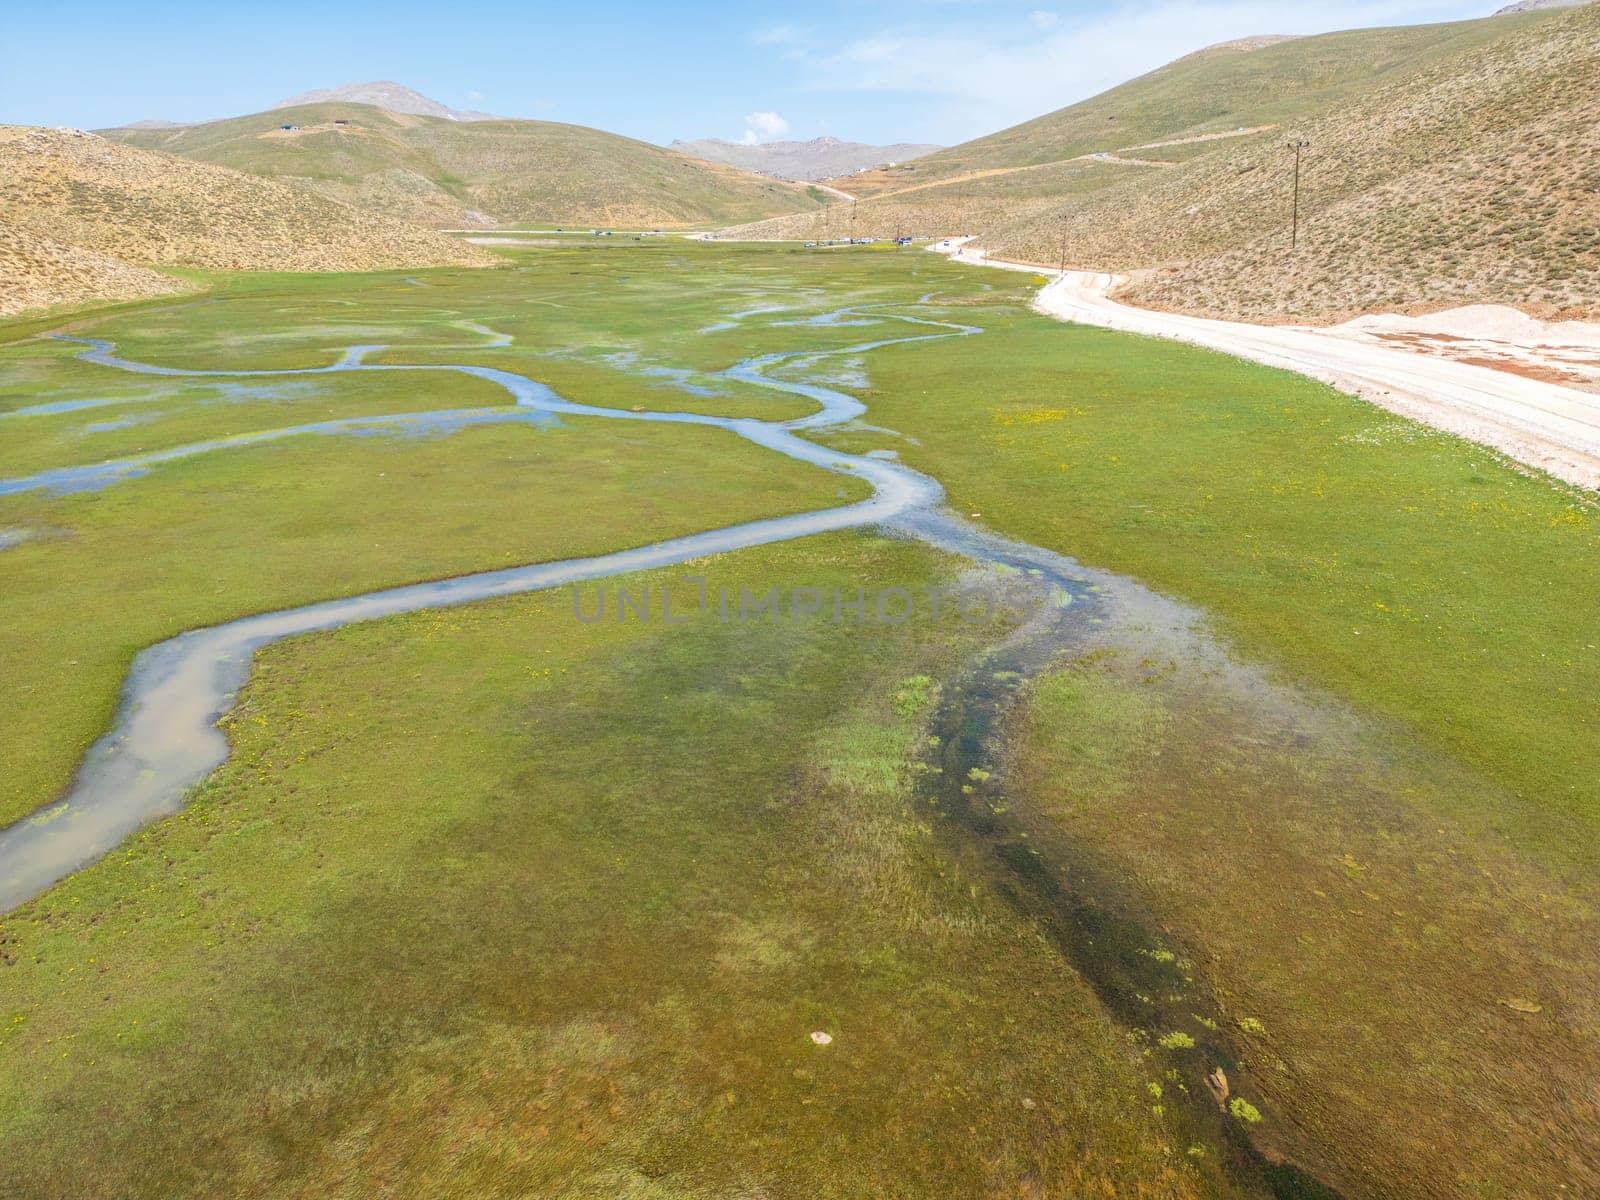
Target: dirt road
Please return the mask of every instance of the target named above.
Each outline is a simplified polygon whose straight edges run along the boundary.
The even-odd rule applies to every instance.
[[[1037,266],[997,262],[953,239],[931,247],[959,261],[1031,272],[1051,277],[1035,298],[1035,309],[1059,319],[1187,342],[1312,377],[1404,416],[1491,447],[1519,461],[1589,489],[1600,489],[1600,394],[1491,368],[1309,327],[1257,325],[1200,318],[1121,305],[1109,296],[1123,277],[1102,273],[1069,271],[1064,274]]]

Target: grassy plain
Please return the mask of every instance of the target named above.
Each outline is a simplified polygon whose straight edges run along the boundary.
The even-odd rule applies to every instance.
[[[58,497],[31,494],[7,499],[0,508],[5,526],[41,531],[0,558],[3,680],[14,717],[0,734],[7,764],[0,819],[14,819],[39,806],[63,786],[83,750],[108,723],[128,664],[138,649],[187,629],[255,612],[416,581],[529,562],[594,554],[695,531],[707,522],[722,524],[833,504],[865,495],[859,484],[769,459],[725,432],[568,420],[560,428],[488,427],[437,437],[315,437],[200,456],[100,492]]]
[[[1392,719],[1541,809],[1600,820],[1600,736],[1593,701],[1600,693],[1600,637],[1591,597],[1600,586],[1600,508],[1590,494],[1525,472],[1487,450],[1396,418],[1306,379],[1205,351],[1053,322],[1014,308],[986,318],[963,306],[951,310],[990,327],[980,339],[880,351],[872,362],[871,420],[905,435],[895,446],[906,462],[941,479],[959,512],[979,511],[996,530],[1125,574],[1204,609],[1239,650]],[[881,443],[881,435],[857,433],[840,440],[850,448]]]
[[[866,424],[828,436],[843,449],[893,449],[988,527],[1135,577],[1203,611],[1197,634],[1160,638],[1133,610],[1028,689],[993,764],[1045,869],[1111,882],[1099,899],[1149,927],[1148,953],[1184,962],[1227,1026],[1122,1029],[1032,919],[1003,902],[1015,881],[912,799],[934,681],[948,680],[987,638],[961,626],[577,625],[563,593],[392,620],[272,647],[229,729],[238,752],[188,809],[0,923],[0,1139],[25,1194],[141,1194],[445,1192],[636,1196],[1250,1193],[1255,1184],[1217,1171],[1225,1152],[1189,1125],[1170,1057],[1227,1045],[1263,1118],[1252,1134],[1355,1196],[1525,1196],[1593,1178],[1596,937],[1597,520],[1592,500],[1303,380],[1189,348],[1058,325],[1026,310],[1029,277],[959,268],[929,254],[688,245],[674,242],[511,252],[512,270],[232,281],[208,304],[80,321],[130,355],[192,366],[316,365],[353,340],[388,342],[391,361],[475,361],[518,369],[586,403],[793,415],[803,404],[713,376],[744,355],[900,336],[895,311],[982,325],[984,335],[790,363],[779,374],[841,385],[867,401]],[[31,773],[13,811],[46,800],[113,704],[120,661],[164,630],[297,599],[642,541],[755,511],[830,504],[841,485],[719,436],[585,421],[432,440],[283,444],[198,460],[92,496],[0,500],[0,526],[49,525],[63,534],[0,551],[0,578],[29,580],[13,657],[39,684],[15,703],[31,723],[5,749]],[[713,584],[917,584],[954,565],[906,545],[852,533],[713,560]],[[460,320],[514,335],[509,348],[472,347]],[[869,303],[864,325],[792,322]],[[89,644],[99,666],[58,682]]]
[[[873,363],[872,421],[905,434],[901,457],[944,481],[954,507],[1005,533],[1126,574],[1199,607],[1235,654],[1273,669],[1268,677],[1224,686],[1194,654],[1129,627],[1092,643],[1079,665],[1028,694],[1007,763],[1017,797],[1068,848],[1125,882],[1124,901],[1200,961],[1210,955],[1222,1004],[1271,1032],[1242,1036],[1251,1079],[1290,1120],[1265,1134],[1353,1194],[1413,1194],[1536,1195],[1574,1177],[1594,1184],[1596,1115],[1585,1090],[1600,1060],[1593,995],[1600,981],[1596,830],[1600,817],[1600,621],[1589,598],[1600,585],[1600,509],[1591,495],[1527,473],[1478,447],[1418,428],[1306,380],[1190,349],[1058,325],[1016,311],[965,346],[884,351]],[[1528,1164],[1547,1153],[1558,1166],[1530,1176]],[[852,433],[838,444],[863,447],[872,436]],[[1397,1116],[1372,1127],[1372,1106]]]
[[[1181,1112],[1151,1100],[1162,1067],[1130,1046],[1039,934],[957,866],[909,804],[915,747],[930,695],[905,679],[950,672],[975,642],[963,625],[719,624],[712,613],[687,630],[640,623],[579,625],[566,591],[378,623],[273,647],[229,728],[237,755],[186,811],[6,921],[0,1122],[10,1186],[27,1195],[298,1195],[805,1196],[984,1194],[1035,1178],[1041,1195],[1238,1195],[1185,1132]],[[716,586],[920,584],[948,569],[925,552],[865,535],[842,535],[704,563]]]
[[[0,528],[30,531],[30,540],[3,552],[4,685],[17,716],[3,733],[6,764],[0,819],[14,819],[52,797],[109,717],[127,664],[138,648],[190,627],[252,612],[421,579],[613,549],[726,523],[860,498],[859,486],[757,451],[722,431],[578,420],[550,429],[510,426],[465,430],[446,437],[306,437],[272,445],[226,450],[171,464],[104,491],[64,496],[34,491],[0,500]],[[627,327],[579,342],[580,318],[552,324],[524,294],[519,313],[501,312],[518,274],[472,271],[431,276],[437,286],[417,286],[413,277],[367,277],[368,291],[331,277],[248,279],[223,301],[83,321],[81,331],[112,338],[128,357],[190,368],[256,369],[325,366],[353,341],[454,346],[391,356],[502,365],[549,381],[573,398],[615,407],[682,407],[781,418],[811,411],[810,403],[746,385],[719,385],[721,394],[703,397],[682,390],[675,378],[636,374],[641,346]],[[75,399],[114,400],[116,404],[54,415],[6,417],[0,469],[7,478],[229,434],[343,416],[509,405],[507,393],[488,382],[451,373],[357,374],[215,381],[138,376],[79,361],[67,342],[25,341],[0,349],[6,379],[0,397],[4,411]],[[517,350],[472,350],[485,336],[458,325],[472,315],[516,333]],[[593,323],[626,304],[585,280],[578,288]],[[709,323],[720,309],[707,282],[702,314],[686,303],[685,320]],[[91,429],[154,411],[166,414],[147,424]],[[802,344],[828,344],[844,331],[817,329]],[[725,341],[723,355],[702,362],[725,367],[738,353]],[[441,307],[438,291],[465,307]]]

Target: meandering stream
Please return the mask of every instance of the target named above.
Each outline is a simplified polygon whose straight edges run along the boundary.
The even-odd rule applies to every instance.
[[[231,747],[217,724],[248,679],[256,650],[281,639],[410,612],[554,588],[814,534],[870,525],[1012,573],[1053,600],[996,650],[987,665],[947,692],[938,720],[945,746],[946,813],[969,815],[972,835],[991,845],[1000,866],[1016,870],[1009,829],[963,798],[970,769],[992,760],[988,736],[1007,701],[992,686],[1001,675],[1019,680],[1039,670],[1113,600],[1119,617],[1193,647],[1196,613],[1121,577],[1083,567],[1065,555],[996,536],[949,513],[939,482],[889,458],[832,451],[799,435],[854,420],[867,411],[857,398],[818,383],[781,380],[768,373],[777,366],[922,341],[978,335],[982,328],[871,308],[843,308],[811,322],[833,324],[852,318],[891,320],[935,330],[825,350],[799,350],[755,356],[720,372],[720,377],[807,398],[819,406],[811,415],[783,421],[597,407],[568,401],[546,385],[507,370],[467,364],[377,364],[367,359],[382,346],[352,346],[331,366],[307,369],[208,371],[178,369],[121,359],[110,342],[86,339],[81,358],[112,368],[149,374],[225,378],[308,375],[354,371],[455,371],[493,382],[513,397],[513,406],[334,420],[201,442],[120,461],[59,469],[21,480],[0,481],[0,495],[39,487],[62,491],[109,486],[178,459],[291,436],[373,430],[447,430],[494,420],[549,422],[563,415],[715,427],[794,459],[868,482],[870,498],[828,509],[746,522],[603,555],[531,565],[403,586],[247,617],[177,635],[142,651],[133,662],[112,728],[89,749],[66,796],[0,832],[0,912],[8,911],[106,854],[144,824],[180,809],[191,789],[227,761]],[[1085,924],[1085,899],[1062,891],[1052,877],[1049,888],[1019,899],[1025,909],[1042,908],[1063,952],[1115,1009],[1126,960],[1100,951],[1146,940],[1142,931],[1127,921],[1125,937],[1107,940],[1100,916]],[[1267,1161],[1244,1133],[1208,1112],[1197,1080],[1190,1109],[1228,1151],[1227,1170],[1281,1198],[1336,1195],[1288,1163]],[[1232,1061],[1219,1041],[1207,1059]],[[477,326],[495,347],[510,339]],[[1020,879],[1040,875],[1024,858]]]
[[[563,415],[715,427],[824,470],[859,477],[873,488],[870,498],[838,507],[733,525],[604,555],[531,565],[415,584],[261,614],[181,634],[141,651],[132,665],[113,726],[88,752],[67,795],[0,832],[0,911],[7,911],[107,853],[137,828],[182,806],[186,793],[228,759],[229,746],[217,723],[248,678],[255,651],[280,639],[413,611],[541,590],[815,534],[874,524],[894,528],[945,550],[1047,575],[1063,593],[1083,595],[1092,575],[1062,556],[995,537],[942,512],[939,482],[890,459],[834,451],[800,437],[800,432],[843,424],[867,411],[855,396],[818,384],[773,378],[768,372],[779,365],[831,356],[863,354],[886,346],[980,334],[980,327],[855,307],[828,316],[890,320],[930,330],[827,350],[791,350],[747,359],[722,372],[721,377],[810,399],[819,406],[813,414],[787,421],[597,407],[567,400],[546,385],[508,370],[469,364],[378,364],[367,360],[383,346],[354,346],[331,366],[280,370],[187,370],[124,359],[107,340],[83,339],[82,359],[126,372],[204,378],[284,377],[347,372],[459,372],[495,383],[513,398],[514,406],[333,420],[195,443],[133,458],[54,470],[22,479],[0,481],[0,495],[39,488],[66,491],[108,486],[180,458],[295,436],[372,429],[446,429],[499,420],[548,421]]]

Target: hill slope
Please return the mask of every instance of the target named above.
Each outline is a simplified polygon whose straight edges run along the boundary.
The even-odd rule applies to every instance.
[[[1379,307],[1430,307],[1487,301],[1519,304],[1550,316],[1600,313],[1600,8],[1573,9],[1432,67],[1296,129],[1311,144],[1302,183],[1302,242],[1291,255],[1285,234],[1292,187],[1286,151],[1277,144],[1214,156],[1153,179],[1119,213],[1100,197],[1085,206],[1081,228],[1069,235],[1069,256],[1111,256],[1135,266],[1170,265],[1133,285],[1132,296],[1146,303],[1266,315],[1280,311],[1343,315]],[[996,242],[1035,255],[1045,248],[1042,227],[996,231]]]
[[[915,181],[924,183],[984,170],[1014,168],[1067,160],[1080,155],[1306,119],[1462,51],[1497,39],[1526,17],[1499,21],[1472,21],[1438,25],[1355,30],[1301,38],[1250,38],[1208,47],[1080,103],[926,157],[915,164]],[[877,181],[857,179],[856,194],[894,189],[909,180],[894,175]]]
[[[7,311],[102,297],[137,295],[184,286],[140,265],[256,270],[325,271],[491,263],[494,257],[446,236],[344,206],[302,188],[111,142],[83,131],[0,126],[0,227],[9,233],[0,265],[0,294]]]
[[[8,224],[0,224],[0,318],[29,310],[101,299],[122,300],[189,291],[184,282],[106,255],[72,246]]]
[[[996,257],[1105,270],[1144,270],[1123,295],[1146,304],[1256,319],[1336,319],[1372,309],[1434,307],[1485,301],[1516,304],[1545,315],[1600,312],[1600,7],[1589,6],[1440,26],[1306,38],[1208,60],[1194,56],[1032,125],[1050,130],[1047,154],[1092,147],[1082,158],[1020,167],[988,167],[901,186],[855,206],[858,233],[973,233]],[[1011,131],[933,156],[920,164],[998,162],[1036,146]],[[1309,139],[1302,177],[1300,245],[1289,253],[1292,160],[1284,141]],[[756,236],[818,237],[818,221],[756,226]],[[1265,132],[1200,141],[1217,124],[1284,123]],[[1184,106],[1175,97],[1203,95],[1198,80],[1219,80],[1222,66],[1235,85]],[[1133,138],[1095,142],[1088,134],[1098,122]]]
[[[392,112],[359,103],[318,103],[166,131],[108,130],[106,136],[126,143],[305,184],[334,199],[437,227],[515,223],[687,225],[741,221],[814,209],[822,202],[797,186],[761,178],[595,129],[549,122],[510,120],[458,121]]]
[[[844,141],[827,135],[806,141],[781,141],[752,144],[736,143],[714,138],[672,142],[671,149],[685,154],[734,166],[744,170],[792,180],[820,181],[891,163],[902,163],[941,150],[940,146],[927,144],[899,144],[880,146]]]

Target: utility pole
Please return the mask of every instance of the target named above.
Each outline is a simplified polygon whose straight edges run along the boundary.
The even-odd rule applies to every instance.
[[[854,245],[855,239],[855,231],[856,225],[855,221],[856,215],[856,202],[852,200],[850,212],[849,239],[850,243]]]
[[[1287,144],[1295,153],[1291,242],[1291,249],[1297,248],[1298,232],[1298,214],[1300,191],[1300,172],[1302,151],[1309,149],[1311,144],[1307,139],[1297,139]]]
[[[1060,242],[1060,275],[1064,277],[1066,271],[1067,249],[1067,224],[1064,219],[1062,223]]]

